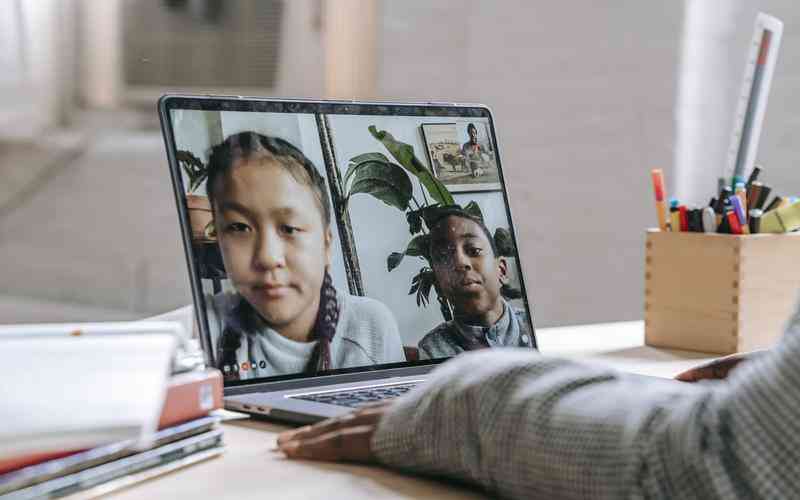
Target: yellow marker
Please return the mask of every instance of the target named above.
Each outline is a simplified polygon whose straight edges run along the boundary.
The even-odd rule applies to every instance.
[[[680,232],[680,215],[679,211],[675,210],[677,211],[673,211],[670,213],[671,219],[670,225],[671,227],[671,231],[676,232]]]
[[[666,208],[664,192],[663,171],[660,169],[653,169],[651,172],[655,196],[656,207],[660,231],[667,231]]]

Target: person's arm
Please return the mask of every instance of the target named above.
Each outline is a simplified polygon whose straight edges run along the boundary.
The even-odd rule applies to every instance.
[[[378,461],[405,470],[468,481],[508,498],[780,498],[800,489],[800,418],[800,314],[796,313],[780,346],[737,368],[727,380],[694,384],[634,376],[523,352],[494,350],[463,355],[439,368],[427,383],[390,406],[368,410],[282,435],[277,443],[289,457],[336,460]]]

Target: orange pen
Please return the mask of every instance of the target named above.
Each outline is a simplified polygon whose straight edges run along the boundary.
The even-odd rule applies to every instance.
[[[660,231],[667,231],[666,210],[665,195],[663,175],[663,171],[660,169],[653,169],[651,172],[652,179],[655,196],[655,201]]]

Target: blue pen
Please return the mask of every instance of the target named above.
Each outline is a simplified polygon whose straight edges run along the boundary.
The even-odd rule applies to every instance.
[[[729,198],[730,203],[745,234],[749,233],[749,229],[747,221],[747,218],[744,206],[741,200],[738,196],[734,195]]]

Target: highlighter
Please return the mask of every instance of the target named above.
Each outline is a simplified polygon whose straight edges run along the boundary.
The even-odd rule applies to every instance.
[[[655,197],[656,209],[659,223],[659,227],[662,232],[667,230],[666,211],[666,206],[664,198],[664,188],[663,171],[660,169],[653,169],[651,173]]]
[[[762,215],[760,224],[759,231],[763,233],[784,233],[800,229],[800,201],[796,203],[770,211]]]

